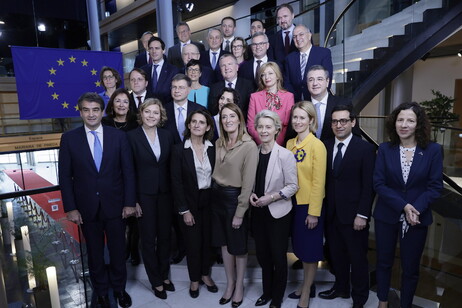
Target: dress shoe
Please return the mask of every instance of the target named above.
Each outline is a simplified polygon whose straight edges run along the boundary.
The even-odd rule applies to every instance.
[[[240,306],[242,304],[243,300],[242,300],[238,302],[232,301],[231,307],[232,306],[234,308],[236,308]]]
[[[192,298],[197,298],[199,295],[199,289],[195,290],[189,289],[189,293]]]
[[[215,284],[211,286],[206,285],[207,290],[212,293],[216,293],[218,292],[218,288]]]
[[[298,299],[302,296],[301,295],[297,295],[296,292],[296,291],[293,292],[288,295],[288,298],[294,299]]]
[[[295,261],[292,265],[292,269],[294,270],[298,270],[303,268],[303,262],[299,259]]]
[[[155,288],[153,288],[153,289],[155,296],[161,299],[167,299],[167,294],[165,289],[164,289],[161,291],[160,291]]]
[[[256,301],[255,306],[263,306],[267,304],[267,303],[271,300],[263,295]]]
[[[110,308],[110,304],[109,299],[107,295],[103,296],[98,296],[97,299],[97,304],[99,308]]]
[[[344,292],[337,291],[336,289],[332,288],[332,289],[325,291],[321,292],[318,294],[320,298],[330,300],[330,299],[334,299],[338,297],[345,298],[350,298],[350,296],[348,293]]]
[[[230,302],[231,301],[231,297],[227,299],[223,297],[219,300],[219,304],[222,305],[224,305]]]
[[[163,282],[163,286],[164,290],[172,292],[176,291],[175,290],[174,284],[171,281],[168,283]]]
[[[123,308],[127,308],[132,306],[132,300],[129,294],[124,290],[123,291],[115,292],[114,291],[114,296],[117,300],[119,304],[119,306]]]
[[[352,308],[364,308],[364,305],[362,304],[356,304],[354,302]]]
[[[173,264],[177,264],[181,262],[184,258],[185,256],[185,252],[183,251],[178,252],[171,260],[172,265]]]

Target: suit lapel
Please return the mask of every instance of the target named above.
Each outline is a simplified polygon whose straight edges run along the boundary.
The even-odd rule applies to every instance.
[[[157,159],[153,152],[153,151],[149,143],[148,139],[141,126],[138,128],[140,131],[140,133],[138,135],[141,143],[145,148],[155,160],[157,163]],[[158,134],[158,139],[159,137],[159,132]]]
[[[398,172],[393,172],[393,173],[397,178],[396,180],[403,186],[405,185],[404,180],[402,174],[401,166],[400,151],[399,144],[398,146],[394,146],[390,149],[391,153],[390,158],[390,164],[391,168],[396,168]]]
[[[196,169],[194,161],[194,155],[192,147],[187,149],[183,148],[183,150],[185,155],[185,159],[187,164],[188,170],[189,170],[193,173],[192,174],[197,188],[198,181],[197,178]],[[185,145],[183,144],[182,144],[183,146]]]
[[[79,142],[76,142],[76,144],[81,144],[85,146],[83,146],[84,156],[85,158],[88,162],[94,169],[97,172],[95,163],[90,148],[86,134],[86,131],[83,125],[81,128],[81,132],[82,133],[78,134],[78,138],[80,138]]]
[[[265,191],[268,191],[268,188],[270,183],[272,179],[273,174],[275,169],[274,167],[270,168],[270,166],[275,166],[277,157],[278,157],[279,151],[279,147],[276,142],[275,142],[272,149],[268,163],[265,179]]]
[[[333,151],[333,149],[335,144],[333,138],[326,143],[327,157],[327,172],[332,172]]]
[[[406,185],[408,185],[412,182],[415,177],[416,172],[417,172],[422,164],[422,163],[425,158],[425,150],[421,148],[417,145],[416,148],[413,159],[408,178]]]

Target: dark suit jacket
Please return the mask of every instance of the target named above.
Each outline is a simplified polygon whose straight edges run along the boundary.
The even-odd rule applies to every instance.
[[[220,53],[217,56],[217,64],[214,70],[213,69],[210,61],[209,50],[204,50],[206,51],[201,52],[200,61],[202,66],[204,67],[208,67],[212,69],[214,73],[214,77],[215,81],[219,81],[223,79],[219,65],[219,60],[221,56],[225,54],[229,54],[229,52],[225,51],[222,49],[220,49]]]
[[[144,194],[153,195],[161,193],[166,193],[170,192],[170,158],[171,148],[173,144],[173,138],[170,133],[170,132],[162,128],[157,128],[157,135],[159,139],[161,150],[161,154],[159,160],[157,160],[154,154],[146,136],[141,126],[127,133],[133,154],[134,160],[134,168],[136,176],[136,190],[137,194]]]
[[[167,58],[169,63],[175,66],[180,69],[184,66],[181,53],[181,41],[168,49],[168,53]],[[191,44],[193,44],[197,46],[199,50],[199,52],[201,52],[205,51],[205,48],[203,44],[199,42],[195,42],[191,41]]]
[[[202,66],[201,69],[201,76],[199,79],[199,83],[202,85],[209,87],[216,82],[216,78],[215,73],[211,68],[212,67]],[[180,73],[186,74],[185,73],[185,68],[184,66],[180,69]]]
[[[332,222],[336,217],[341,224],[353,224],[355,217],[359,214],[370,218],[372,205],[374,198],[374,192],[372,183],[372,179],[375,160],[375,147],[371,144],[363,140],[359,137],[353,135],[342,159],[338,175],[333,175],[333,152],[336,140],[332,138],[324,142],[327,150],[326,195],[325,200],[327,215],[327,221]]]
[[[130,107],[129,105],[130,110],[136,114],[139,112],[139,104],[137,108],[136,104],[136,100],[137,100],[136,96],[134,92],[133,92],[129,95],[131,95],[133,99],[134,100],[130,102]],[[148,90],[147,93],[144,99],[145,101],[148,98],[152,98],[153,96]],[[149,83],[148,86],[149,88]]]
[[[251,81],[240,77],[238,77],[236,82],[235,89],[239,94],[240,98],[240,102],[239,106],[243,113],[245,119],[247,119],[247,112],[251,93],[255,92],[254,91],[253,86]],[[225,86],[225,81],[220,81],[212,85],[210,89],[208,103],[208,108],[212,115],[216,115],[218,112],[218,100],[222,91]]]
[[[271,52],[274,59],[284,67],[284,63],[287,56],[285,52],[284,42],[282,34],[282,30],[279,30],[278,32],[269,37],[269,40]],[[296,51],[297,51],[297,48],[296,48],[293,40],[292,39],[289,53]]]
[[[254,91],[258,90],[258,85],[256,81],[253,67],[254,63],[254,58],[252,58],[248,60],[243,62],[239,67],[238,76],[244,78],[248,80],[252,80],[253,81]],[[268,56],[268,62],[272,60],[274,63],[274,59],[273,59]],[[281,72],[283,71],[280,66]]]
[[[174,204],[177,212],[183,212],[189,209],[194,216],[197,212],[199,203],[199,193],[197,177],[192,148],[184,149],[184,143],[182,142],[173,146],[171,165],[171,172],[172,186],[175,190],[175,194],[173,194]],[[215,146],[208,146],[207,153],[213,171],[215,163]]]
[[[147,73],[148,79],[148,89],[152,96],[160,99],[164,105],[171,100],[171,82],[174,76],[179,72],[178,68],[164,61],[160,74],[158,77],[158,81],[156,90],[154,91],[153,87],[152,78],[152,65],[146,65],[141,68]]]
[[[148,65],[147,56],[148,52],[143,50],[143,51],[138,54],[135,59],[134,66],[134,68],[141,68],[146,65]]]
[[[173,137],[174,144],[182,143],[182,141],[178,132],[178,130],[175,117],[174,105],[173,101],[171,101],[164,106],[166,110],[167,116],[167,122],[166,122],[164,127],[170,132]],[[206,109],[202,106],[198,104],[188,100],[187,107],[187,115],[196,110],[204,110]]]
[[[300,52],[294,52],[289,54],[286,59],[284,66],[284,88],[294,94],[295,102],[301,101],[302,93],[305,100],[311,98],[307,86],[307,80],[306,76],[310,67],[314,65],[322,65],[329,73],[330,81],[332,78],[333,67],[330,50],[327,48],[312,46],[306,65],[303,80],[301,75]]]
[[[399,146],[393,146],[387,142],[379,146],[377,158],[374,171],[373,180],[374,188],[378,196],[373,216],[377,220],[390,224],[398,223],[401,214],[406,204],[409,203],[415,207],[420,213],[419,219],[422,226],[429,226],[432,222],[432,212],[430,206],[440,195],[440,192],[443,187],[442,173],[443,171],[443,164],[442,149],[440,145],[436,143],[431,143],[424,149],[418,146],[416,148],[407,183],[405,184],[402,176]]]
[[[97,219],[98,211],[106,219],[121,218],[123,206],[135,206],[135,179],[132,154],[127,138],[126,133],[111,127],[103,126],[103,155],[99,173],[97,170],[90,149],[84,127],[83,126],[62,134],[59,155],[59,180],[65,213],[74,210],[79,210],[84,222]]]

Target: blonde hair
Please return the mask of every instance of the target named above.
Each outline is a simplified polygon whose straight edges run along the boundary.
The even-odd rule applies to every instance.
[[[143,124],[142,122],[141,115],[145,109],[152,105],[156,105],[159,107],[160,113],[160,120],[157,126],[160,127],[164,125],[167,120],[167,116],[166,111],[162,104],[162,103],[159,99],[155,98],[147,98],[139,107],[138,122],[141,126]]]
[[[274,72],[276,76],[277,80],[277,90],[281,90],[286,91],[283,87],[283,76],[280,69],[278,64],[274,62],[269,62],[262,64],[257,73],[258,79],[258,83],[259,91],[265,90],[266,88],[265,84],[264,84],[262,76],[261,76],[264,72],[266,68],[271,68]]]
[[[317,118],[317,114],[314,106],[312,102],[310,101],[300,101],[293,105],[291,112],[291,116],[293,116],[293,111],[297,108],[301,109],[307,113],[309,117],[309,119],[313,119],[313,120],[309,125],[309,129],[314,135],[316,132],[318,127]]]
[[[220,138],[217,140],[221,146],[226,146],[227,142],[229,141],[229,137],[227,132],[224,130],[223,125],[221,118],[222,118],[222,113],[224,109],[228,109],[236,113],[238,117],[240,124],[239,122],[238,132],[238,136],[237,140],[241,140],[243,136],[243,135],[247,133],[245,126],[245,120],[242,112],[238,105],[237,105],[233,103],[226,103],[222,108],[219,113],[219,120]]]
[[[273,120],[273,123],[277,132],[276,133],[275,138],[278,136],[281,131],[282,127],[281,122],[279,115],[275,112],[270,110],[264,109],[261,111],[255,116],[254,125],[256,131],[259,124],[259,120],[265,118],[267,118]]]

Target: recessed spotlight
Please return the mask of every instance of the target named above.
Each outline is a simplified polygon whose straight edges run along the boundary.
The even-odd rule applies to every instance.
[[[457,52],[458,57],[462,57],[462,50],[459,50],[458,54]]]
[[[46,27],[45,24],[42,23],[38,25],[37,29],[42,32],[46,31]]]

